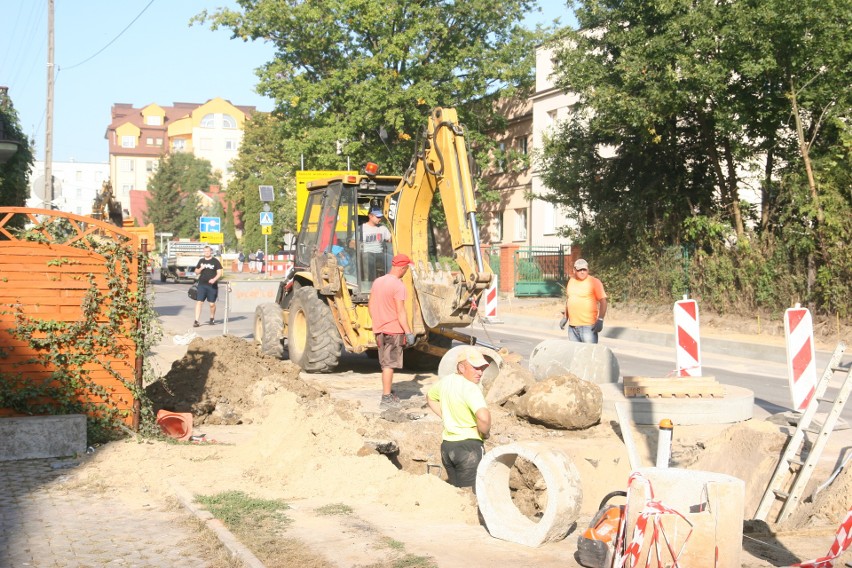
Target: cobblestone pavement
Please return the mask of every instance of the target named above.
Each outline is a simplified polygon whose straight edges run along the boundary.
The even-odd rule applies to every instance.
[[[166,510],[157,505],[132,507],[115,501],[105,494],[67,487],[64,482],[77,463],[73,460],[38,459],[36,460],[0,461],[0,568],[45,567],[80,568],[120,567],[211,566],[193,547],[191,530],[183,521],[187,518],[184,512]]]

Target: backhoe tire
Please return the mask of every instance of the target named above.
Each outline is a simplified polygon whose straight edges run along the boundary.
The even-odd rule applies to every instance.
[[[342,350],[342,341],[330,308],[318,295],[314,287],[306,286],[295,291],[289,307],[288,338],[289,359],[308,373],[331,373],[337,366]]]
[[[283,313],[280,307],[274,303],[265,303],[258,306],[255,311],[254,330],[254,339],[262,354],[281,359],[284,353],[283,340],[283,330],[284,324]]]

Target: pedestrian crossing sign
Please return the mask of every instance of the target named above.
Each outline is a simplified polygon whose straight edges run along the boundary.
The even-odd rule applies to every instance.
[[[260,214],[260,226],[269,226],[273,225],[273,212],[261,211]]]

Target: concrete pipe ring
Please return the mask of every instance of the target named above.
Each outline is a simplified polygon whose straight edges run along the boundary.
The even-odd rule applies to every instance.
[[[499,374],[504,364],[502,357],[495,350],[480,346],[474,346],[490,364],[482,375],[481,382],[484,388],[492,382]],[[438,368],[438,377],[442,378],[457,371],[458,357],[460,353],[468,345],[460,345],[450,349],[445,353],[440,362]]]
[[[582,488],[579,473],[570,458],[563,452],[542,442],[525,442],[499,446],[486,453],[477,470],[476,483],[476,492],[479,509],[491,536],[504,540],[532,547],[564,539],[571,527],[578,518],[582,503]],[[547,505],[541,518],[536,522],[521,513],[512,500],[509,485],[509,479],[512,466],[519,457],[531,462],[543,476],[547,490]]]

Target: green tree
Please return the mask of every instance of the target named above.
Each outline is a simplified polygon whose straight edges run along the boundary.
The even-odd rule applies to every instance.
[[[267,113],[255,113],[247,123],[238,158],[233,165],[233,177],[229,184],[227,194],[229,200],[241,216],[243,231],[239,246],[240,250],[252,251],[263,248],[264,240],[259,223],[259,215],[262,208],[259,192],[259,185],[270,185],[274,187],[275,200],[271,205],[275,223],[272,234],[269,238],[270,248],[277,248],[285,232],[295,230],[295,170],[299,168],[299,155],[292,142],[284,138],[281,123],[275,116]]]
[[[28,140],[21,129],[17,113],[5,89],[0,89],[0,140],[9,141],[14,141],[18,143],[17,151],[12,155],[5,164],[0,164],[0,206],[22,207],[26,205],[26,201],[29,193],[29,175],[34,159]]]
[[[161,158],[157,172],[151,178],[148,188],[150,195],[146,200],[147,204],[146,223],[153,223],[159,232],[172,232],[176,237],[199,238],[199,219],[202,212],[198,192],[208,191],[210,186],[219,184],[218,176],[214,175],[210,162],[188,153],[181,152]]]
[[[306,169],[345,169],[348,157],[357,170],[366,160],[381,163],[383,173],[401,174],[407,166],[432,106],[455,106],[471,134],[491,130],[498,119],[491,104],[475,104],[498,94],[508,95],[517,87],[529,87],[533,79],[535,45],[544,36],[521,27],[521,21],[536,5],[535,0],[469,0],[451,3],[444,0],[369,2],[361,0],[241,0],[242,12],[225,9],[199,15],[194,20],[232,29],[235,38],[269,41],[276,47],[276,58],[260,69],[258,91],[274,99],[282,140],[288,140],[289,159],[295,163],[303,155]]]

